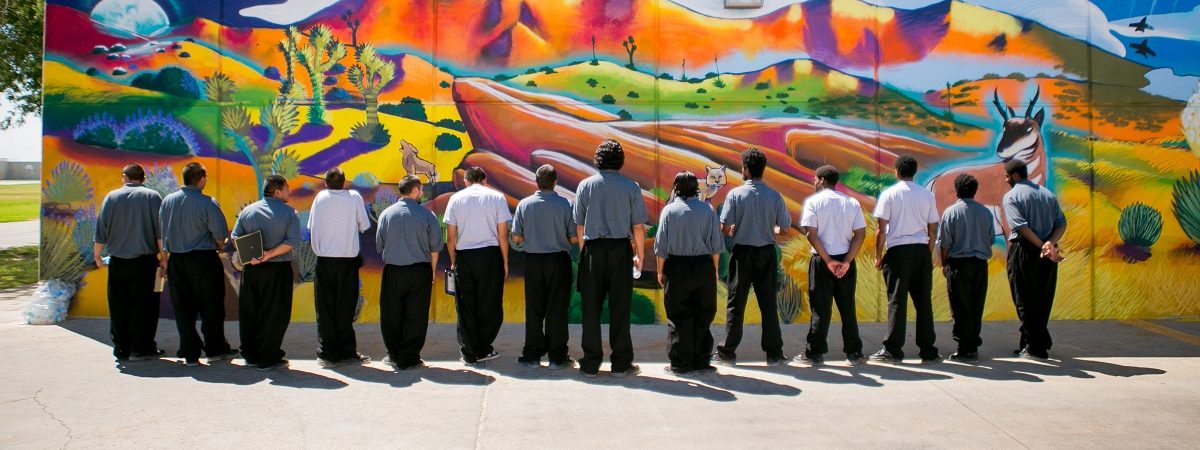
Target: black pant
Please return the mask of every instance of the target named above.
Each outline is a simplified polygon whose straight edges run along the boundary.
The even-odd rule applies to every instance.
[[[265,367],[281,362],[285,354],[281,347],[283,339],[290,321],[293,296],[293,274],[290,262],[268,262],[256,265],[246,265],[243,273],[239,295],[239,324],[241,343],[241,352],[247,363]]]
[[[159,296],[154,291],[155,277],[159,261],[154,253],[130,259],[110,257],[107,289],[110,320],[110,334],[114,348],[113,353],[115,357],[124,359],[131,355],[151,355],[159,350],[154,339],[158,323],[159,305]]]
[[[711,360],[714,340],[710,330],[716,311],[716,274],[711,255],[695,256],[669,256],[664,263],[664,304],[668,321],[668,356],[672,367],[682,372],[708,367]]]
[[[966,258],[949,258],[946,262],[947,287],[949,302],[954,323],[952,334],[958,345],[958,352],[962,354],[976,353],[981,344],[981,326],[988,285],[988,270],[987,261],[978,258],[968,257]]]
[[[529,362],[540,361],[541,357],[548,354],[551,362],[564,363],[568,358],[568,332],[567,317],[571,298],[572,276],[570,253],[562,252],[537,254],[533,253],[526,254],[525,264],[526,334],[521,360]]]
[[[887,288],[888,302],[888,324],[889,332],[883,343],[886,350],[897,358],[903,358],[903,347],[906,337],[907,297],[911,296],[916,313],[916,342],[920,350],[919,356],[923,359],[930,359],[938,356],[938,349],[934,344],[936,338],[934,328],[931,300],[932,280],[932,256],[928,244],[911,244],[893,247],[887,250],[882,263],[882,270]]]
[[[458,340],[463,358],[468,362],[472,362],[493,352],[493,344],[503,322],[503,292],[504,276],[503,257],[498,246],[475,249],[456,251],[456,296]]]
[[[776,247],[772,245],[756,247],[737,244],[732,250],[728,271],[729,281],[727,303],[726,335],[723,343],[716,348],[722,356],[732,359],[736,358],[736,350],[742,338],[744,316],[749,292],[753,288],[760,309],[762,333],[761,347],[769,359],[783,359],[783,346],[776,301],[778,273],[777,268]]]
[[[421,352],[425,343],[428,326],[433,276],[433,267],[428,261],[404,266],[386,265],[383,272],[380,295],[380,329],[389,357],[398,367],[407,367],[421,362]]]
[[[198,250],[185,253],[172,253],[168,260],[168,286],[175,317],[176,326],[180,337],[180,346],[176,356],[189,360],[199,359],[202,351],[210,357],[226,354],[231,350],[224,333],[225,310],[224,306],[225,288],[224,269],[216,250]],[[197,333],[196,323],[198,316],[201,320],[201,333]]]
[[[855,297],[857,268],[855,261],[850,261],[850,266],[846,274],[840,279],[833,274],[817,254],[811,256],[808,274],[811,318],[807,341],[806,355],[813,357],[823,355],[829,351],[827,341],[831,321],[832,307],[835,299],[842,323],[843,352],[849,355],[862,354],[863,345],[858,329],[856,314]],[[829,256],[840,263],[845,260],[846,254]]]
[[[1056,290],[1058,264],[1041,257],[1041,249],[1022,240],[1009,242],[1008,261],[1007,270],[1013,299],[1018,316],[1022,323],[1020,330],[1020,347],[1035,351],[1048,351],[1052,345],[1052,340],[1047,327]]]
[[[610,327],[611,367],[613,372],[624,372],[632,367],[634,356],[630,327],[633,277],[632,272],[633,251],[630,239],[594,239],[586,241],[580,256],[578,280],[578,289],[581,294],[582,320],[582,348],[584,355],[580,361],[581,371],[595,373],[603,361],[603,345],[601,337],[601,316],[606,297],[610,314]]]
[[[341,258],[327,257],[318,257],[314,276],[314,302],[320,348],[317,357],[329,361],[358,357],[353,323],[359,295],[359,269],[362,264],[362,259],[358,257]]]

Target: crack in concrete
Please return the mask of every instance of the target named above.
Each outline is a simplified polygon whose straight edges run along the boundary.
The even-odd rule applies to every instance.
[[[31,399],[41,407],[42,411],[52,419],[57,422],[66,430],[67,436],[67,440],[61,448],[63,449],[67,448],[73,439],[73,430],[62,420],[58,418],[52,413],[48,409],[47,405],[42,402],[39,397],[44,388],[39,388]]]
[[[931,380],[934,387],[953,400],[996,429],[1026,449],[1030,449],[1030,447],[1005,430],[994,423],[956,397],[941,387],[935,380]]]
[[[480,411],[477,424],[476,440],[475,447],[477,450],[482,448],[482,438],[484,422],[486,418],[486,410],[489,390],[491,383],[489,383],[484,386],[484,391],[481,398]]]

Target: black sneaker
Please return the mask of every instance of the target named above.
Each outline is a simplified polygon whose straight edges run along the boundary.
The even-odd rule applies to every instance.
[[[154,360],[160,359],[166,352],[162,350],[157,350],[153,352],[146,354],[132,354],[127,360],[134,362]]]
[[[640,367],[635,364],[625,370],[618,372],[615,371],[610,374],[613,378],[624,378],[630,376],[635,376],[641,373]]]
[[[882,349],[877,352],[873,354],[869,357],[869,361],[876,362],[891,364],[899,364],[903,362],[902,358],[898,358],[889,352],[885,349]]]
[[[534,369],[541,368],[540,360],[530,360],[523,358],[519,358],[517,363],[524,367]]]
[[[664,368],[665,373],[679,377],[691,377],[692,371],[684,369],[669,365]]]
[[[736,357],[727,356],[718,351],[713,353],[712,358],[712,363],[719,365],[731,367],[736,366]]]
[[[408,371],[428,367],[426,363],[422,360],[418,360],[417,362],[401,367],[396,367],[396,370],[401,371]]]
[[[976,365],[980,363],[980,360],[977,353],[973,352],[969,353],[957,352],[950,355],[949,358],[950,361],[960,363],[972,365]]]
[[[494,351],[483,357],[478,358],[477,362],[484,362],[492,360],[499,358],[500,354],[499,352]]]
[[[933,365],[938,364],[944,361],[944,358],[940,355],[936,355],[929,358],[922,358],[920,364],[923,365]]]
[[[807,352],[802,352],[794,358],[793,357],[793,362],[801,365],[812,366],[818,366],[824,364],[823,356],[819,355],[809,356]]]
[[[589,371],[584,369],[580,369],[580,372],[584,377],[589,378],[597,378],[598,376],[598,371]]]
[[[767,366],[773,367],[778,366],[783,366],[787,364],[790,359],[786,356],[782,356],[778,357],[768,357],[766,361]]]
[[[562,361],[554,362],[556,361],[551,361],[548,366],[549,370],[561,370],[576,367],[576,362],[569,358]]]
[[[481,360],[475,359],[469,359],[464,356],[460,356],[459,360],[463,363],[468,366],[476,366],[480,361]]]
[[[285,359],[281,359],[280,361],[273,364],[267,365],[259,365],[256,370],[263,371],[274,371],[278,369],[287,368],[289,365],[289,360]]]
[[[207,356],[206,360],[208,364],[220,361],[231,360],[239,356],[240,352],[236,349],[232,349],[224,353],[216,355],[211,355]]]
[[[196,367],[200,366],[200,363],[198,358],[189,358],[184,360],[184,365],[187,367]]]
[[[339,367],[346,364],[343,360],[331,360],[322,358],[318,358],[317,362],[320,367],[325,368],[332,368]]]
[[[861,353],[854,353],[852,354],[847,354],[846,360],[850,366],[854,367],[862,365],[867,363],[867,358]]]
[[[711,365],[704,365],[706,366],[698,367],[691,372],[699,375],[714,374],[718,372],[717,368]]]
[[[1044,361],[1049,359],[1048,352],[1043,350],[1034,350],[1027,347],[1018,354],[1023,359],[1028,359],[1039,360]]]
[[[357,352],[354,356],[347,357],[338,361],[344,364],[359,365],[367,364],[372,361],[371,357]]]

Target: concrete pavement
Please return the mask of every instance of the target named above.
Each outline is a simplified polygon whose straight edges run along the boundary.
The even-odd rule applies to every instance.
[[[38,245],[40,241],[40,220],[31,221],[0,223],[0,249],[34,245]]]
[[[0,294],[0,381],[0,448],[116,447],[283,448],[378,447],[435,448],[694,448],[773,447],[910,448],[1192,447],[1200,444],[1200,341],[1199,322],[1053,322],[1055,360],[1046,363],[1013,359],[1009,353],[1016,340],[1014,323],[986,323],[983,365],[870,365],[854,368],[832,358],[826,367],[766,367],[758,350],[759,329],[749,326],[742,349],[743,365],[691,380],[665,375],[665,326],[634,326],[637,358],[645,373],[630,379],[584,379],[575,372],[524,368],[514,362],[523,339],[522,326],[505,326],[497,342],[503,358],[471,370],[456,361],[453,325],[432,325],[424,356],[432,368],[395,374],[378,361],[364,367],[321,369],[315,364],[315,325],[292,324],[284,347],[293,361],[291,370],[265,373],[241,367],[241,360],[189,369],[174,359],[117,365],[112,361],[105,320],[70,320],[59,326],[19,325],[27,291]],[[358,325],[359,349],[379,360],[385,355],[376,324]],[[160,321],[158,344],[172,354],[178,345],[173,321]],[[807,324],[784,326],[788,353],[800,351]],[[876,350],[883,325],[866,323],[862,329],[868,352]],[[937,324],[942,353],[953,351],[948,322]],[[572,352],[578,358],[579,326],[572,326]],[[840,349],[837,324],[833,325],[830,348]],[[226,335],[236,343],[236,323],[229,322]]]

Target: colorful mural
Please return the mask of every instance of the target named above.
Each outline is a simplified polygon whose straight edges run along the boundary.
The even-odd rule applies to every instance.
[[[950,180],[960,172],[981,178],[980,201],[997,206],[1006,188],[1000,166],[1010,158],[1026,160],[1036,180],[1058,193],[1069,221],[1055,315],[1060,320],[1200,316],[1200,58],[1200,0],[1138,2],[1103,0],[768,0],[760,10],[724,10],[718,1],[682,0],[216,0],[49,0],[46,11],[43,276],[81,282],[72,315],[105,316],[105,270],[90,266],[90,237],[99,197],[119,184],[119,167],[135,160],[150,169],[149,185],[163,193],[178,189],[181,166],[195,160],[209,167],[209,188],[231,221],[242,206],[255,200],[264,176],[279,173],[292,181],[294,207],[307,211],[324,171],[340,165],[376,214],[397,200],[394,184],[407,173],[428,181],[428,207],[440,214],[461,181],[462,167],[479,165],[512,205],[535,189],[531,170],[546,162],[557,166],[564,195],[590,174],[593,148],[604,138],[618,139],[628,151],[625,173],[640,183],[655,219],[677,170],[707,174],[706,196],[718,209],[728,191],[741,184],[739,151],[756,145],[770,156],[766,180],[783,193],[794,216],[813,189],[813,170],[827,162],[843,170],[845,190],[870,211],[880,190],[895,180],[889,168],[899,153],[913,154],[922,164],[917,180],[931,186],[943,208],[954,201]],[[806,274],[809,247],[793,228],[781,248],[781,311],[787,323],[807,321]],[[377,321],[381,264],[371,232],[365,237],[362,320]],[[1015,319],[1004,273],[1003,240],[997,237],[986,319]],[[859,276],[859,320],[883,320],[886,309],[881,275]],[[652,275],[636,284],[634,322],[662,322],[665,314]],[[301,247],[294,319],[312,320],[312,250]],[[515,256],[504,304],[509,322],[523,318],[521,257]],[[454,321],[453,301],[436,287],[433,319]],[[943,279],[935,277],[937,317],[949,319]],[[858,263],[872,268],[873,251],[866,249]]]

